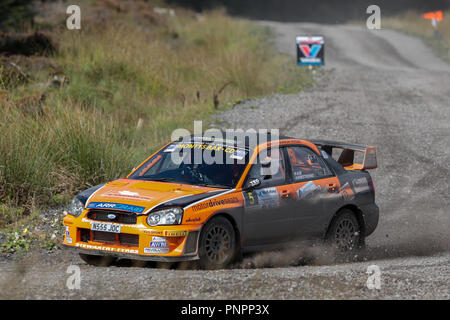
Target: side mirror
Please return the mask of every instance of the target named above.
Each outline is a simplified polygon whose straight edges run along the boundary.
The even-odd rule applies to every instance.
[[[252,189],[260,185],[261,183],[261,181],[257,178],[250,178],[247,182],[244,189]]]

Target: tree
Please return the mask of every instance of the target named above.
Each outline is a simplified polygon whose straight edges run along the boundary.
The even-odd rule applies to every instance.
[[[27,23],[32,23],[34,15],[33,7],[32,4],[33,0],[2,0],[0,3],[0,30],[4,31],[11,29],[15,29]]]

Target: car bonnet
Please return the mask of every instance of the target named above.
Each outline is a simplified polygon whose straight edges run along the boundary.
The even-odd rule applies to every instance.
[[[209,187],[188,185],[184,184],[153,181],[147,181],[127,179],[121,179],[110,182],[106,184],[91,195],[86,204],[86,208],[112,209],[117,210],[130,211],[139,214],[145,213],[154,208],[163,206],[168,203],[173,203],[182,206],[189,204],[191,201],[214,195],[223,192],[224,189],[213,188]]]

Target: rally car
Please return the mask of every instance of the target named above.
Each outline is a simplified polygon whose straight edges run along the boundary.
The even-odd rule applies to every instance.
[[[192,135],[167,144],[153,154],[124,178],[93,187],[79,194],[73,201],[63,221],[66,230],[63,244],[79,251],[81,258],[88,263],[95,265],[109,263],[117,258],[156,261],[175,261],[198,260],[204,268],[222,268],[228,266],[245,252],[275,248],[298,240],[325,239],[340,252],[353,252],[364,246],[364,239],[374,231],[378,223],[379,209],[375,202],[375,192],[372,179],[367,170],[377,167],[376,148],[329,141],[314,141],[281,136],[252,146],[247,141],[241,142]],[[360,162],[355,160],[359,154]]]

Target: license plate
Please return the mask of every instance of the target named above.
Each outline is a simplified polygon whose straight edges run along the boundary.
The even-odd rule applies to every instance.
[[[92,222],[91,225],[91,230],[98,231],[108,232],[115,233],[120,233],[121,229],[121,225],[106,223]]]

